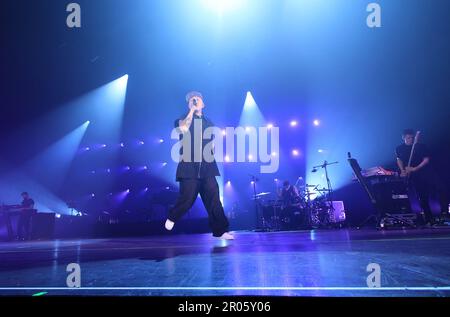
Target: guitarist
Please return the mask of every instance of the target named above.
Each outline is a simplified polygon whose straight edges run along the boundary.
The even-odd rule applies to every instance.
[[[416,132],[410,128],[403,131],[402,138],[404,143],[396,148],[397,164],[403,177],[407,180],[409,186],[416,191],[421,206],[424,219],[426,225],[431,225],[434,221],[429,203],[429,199],[436,186],[436,176],[430,165],[430,157],[428,149],[424,144],[418,142],[418,137],[420,132]]]

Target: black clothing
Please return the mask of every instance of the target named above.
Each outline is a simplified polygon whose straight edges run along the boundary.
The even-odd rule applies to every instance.
[[[448,207],[448,202],[444,187],[440,181],[437,175],[429,163],[419,170],[410,174],[409,181],[410,188],[416,195],[420,203],[420,205],[425,217],[425,222],[433,222],[433,217],[429,202],[430,198],[433,194],[438,194],[442,213],[446,211]],[[417,167],[426,157],[430,157],[430,154],[427,148],[424,144],[417,143],[411,160],[411,167]],[[396,152],[397,158],[401,160],[405,168],[407,167],[412,148],[412,145],[402,144],[396,148]]]
[[[33,209],[34,205],[34,203],[33,199],[29,198],[24,198],[20,206],[24,208],[20,211],[20,213],[17,225],[17,234],[19,239],[22,240],[29,240],[31,237],[31,222],[32,216],[35,210]]]
[[[431,156],[426,145],[419,143],[418,142],[415,146],[413,155],[411,161],[411,167],[415,167],[419,165],[423,160],[425,158]],[[411,153],[412,145],[402,144],[396,148],[396,152],[397,158],[402,161],[405,168],[408,166],[409,158]],[[416,172],[422,174],[430,173],[430,166],[426,165]]]
[[[32,209],[34,205],[34,203],[33,199],[29,198],[27,198],[22,201],[21,206],[25,208],[29,208]]]
[[[32,216],[34,212],[34,209],[26,209],[21,211],[19,216],[17,228],[17,232],[19,240],[27,240],[31,239],[31,222]]]
[[[177,200],[175,206],[169,210],[168,219],[174,222],[178,221],[192,206],[199,193],[207,211],[210,225],[214,237],[219,237],[228,232],[229,224],[224,212],[222,204],[220,200],[219,187],[215,177],[220,175],[215,159],[208,163],[203,156],[203,150],[208,143],[212,142],[212,139],[203,139],[203,134],[206,128],[214,126],[209,120],[203,116],[200,117],[194,114],[192,122],[189,130],[190,134],[182,134],[180,139],[190,136],[191,151],[190,156],[186,158],[182,156],[177,168],[176,179],[180,184],[180,195]],[[202,134],[197,136],[194,133],[195,124],[201,124],[201,128]],[[195,147],[200,147],[196,150],[201,150],[201,160],[195,161]],[[184,119],[187,115],[175,121],[175,127],[179,127],[179,121]],[[180,155],[183,155],[183,148],[181,148]],[[195,142],[196,137],[202,139]]]
[[[442,214],[447,213],[448,205],[448,200],[445,187],[434,172],[430,174],[416,173],[417,175],[412,174],[410,178],[410,188],[416,195],[420,203],[421,208],[424,214],[426,222],[433,222],[433,217],[429,202],[431,197],[439,198],[440,208]]]
[[[169,212],[168,219],[176,223],[193,205],[199,193],[202,199],[204,205],[208,213],[210,226],[215,237],[219,237],[223,234],[228,231],[229,224],[220,201],[219,188],[215,177],[209,177],[200,179],[195,178],[187,179],[182,179],[180,182],[180,195],[174,207]]]
[[[33,206],[34,208],[34,203],[33,199],[29,198],[27,198],[22,201],[21,205],[24,209],[20,212],[19,218],[17,226],[17,230],[18,238],[22,240],[29,240],[31,237],[31,219],[34,211]]]
[[[206,128],[213,127],[213,123],[204,116],[200,117],[194,114],[191,125],[189,129],[190,135],[190,141],[191,147],[190,156],[185,160],[181,160],[178,165],[176,173],[176,180],[179,181],[186,178],[204,178],[216,176],[220,176],[220,175],[215,159],[211,162],[205,162],[203,155],[203,150],[207,144],[213,140],[204,139],[195,141],[194,129],[195,121],[201,123],[202,129],[202,135]],[[195,162],[194,158],[195,148],[197,145],[202,147],[196,150],[201,152],[201,161]],[[179,121],[184,120],[187,115],[175,121],[175,127],[179,127]],[[180,151],[180,155],[183,155],[183,147]],[[181,135],[180,140],[183,140],[181,139],[187,135]]]
[[[292,185],[291,184],[288,188],[284,187],[282,190],[281,196],[283,203],[284,206],[286,206],[297,203],[298,195],[298,194]]]

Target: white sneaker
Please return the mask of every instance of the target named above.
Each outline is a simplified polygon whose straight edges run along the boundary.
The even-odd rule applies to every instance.
[[[172,221],[168,219],[167,219],[165,223],[165,229],[169,231],[171,231],[173,228],[175,223]]]
[[[218,237],[221,239],[228,240],[233,240],[235,239],[233,235],[228,232],[225,232],[222,236]]]

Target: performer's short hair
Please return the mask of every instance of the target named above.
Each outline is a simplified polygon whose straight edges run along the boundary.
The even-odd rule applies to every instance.
[[[21,196],[28,195],[28,192],[23,192],[22,191]]]
[[[288,180],[286,180],[283,182],[283,186],[288,186],[290,184]]]
[[[198,97],[202,99],[203,101],[203,97],[201,93],[197,91],[192,91],[188,93],[187,92],[185,99],[186,97],[186,102],[190,102],[188,101],[193,97]]]
[[[415,135],[416,132],[412,129],[408,128],[409,129],[404,129],[402,135],[402,137],[405,137],[407,135]]]

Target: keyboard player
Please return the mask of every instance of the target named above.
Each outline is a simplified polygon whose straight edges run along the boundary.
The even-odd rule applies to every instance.
[[[35,211],[34,206],[35,202],[26,191],[21,194],[23,200],[20,205],[7,205],[2,206],[2,210],[4,215],[8,233],[9,240],[13,240],[13,233],[10,216],[15,214],[19,215],[17,226],[17,240],[29,240],[31,237],[31,220],[32,216]]]
[[[17,228],[18,240],[29,240],[31,237],[31,220],[34,210],[35,212],[34,206],[35,202],[29,195],[27,192],[23,192],[21,195],[23,199],[19,209],[21,209],[18,222]]]

